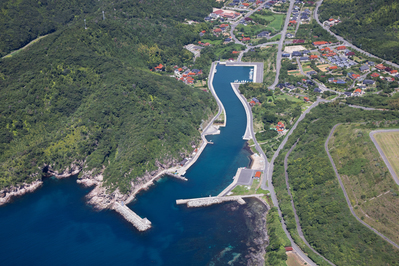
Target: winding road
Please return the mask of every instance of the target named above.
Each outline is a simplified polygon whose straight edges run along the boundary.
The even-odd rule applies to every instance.
[[[385,236],[359,218],[354,211],[351,203],[348,196],[342,181],[336,167],[328,148],[328,143],[336,128],[336,127],[340,125],[342,123],[337,123],[332,129],[325,143],[325,149],[326,151],[333,168],[340,185],[345,197],[346,201],[351,213],[356,219],[357,220],[369,229],[371,230],[386,241],[393,245],[394,246],[399,249],[399,245],[394,242]]]

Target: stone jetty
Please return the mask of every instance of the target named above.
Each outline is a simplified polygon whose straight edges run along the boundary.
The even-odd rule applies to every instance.
[[[209,206],[215,204],[219,204],[223,202],[232,201],[237,201],[237,202],[242,205],[246,203],[245,202],[242,198],[255,197],[261,197],[265,195],[263,194],[255,194],[251,195],[232,196],[222,197],[218,197],[220,196],[212,197],[197,198],[189,199],[182,199],[176,200],[176,204],[179,205],[183,204],[187,204],[187,207],[198,207]]]
[[[113,209],[122,215],[125,219],[131,223],[140,231],[145,231],[151,228],[151,222],[146,218],[142,218],[139,216],[125,205],[121,205],[120,203],[116,202],[115,202],[113,206]]]
[[[169,175],[168,176],[176,178],[184,181],[188,181],[188,179],[182,176],[173,174],[174,173],[166,172],[165,175]]]

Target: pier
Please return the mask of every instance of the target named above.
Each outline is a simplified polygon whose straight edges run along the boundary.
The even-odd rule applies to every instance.
[[[116,202],[115,202],[113,206],[115,211],[116,211],[122,215],[125,219],[131,223],[140,231],[145,231],[151,228],[151,222],[146,218],[142,218],[139,216],[125,205],[121,205],[120,203]]]
[[[242,198],[257,197],[261,197],[265,195],[263,194],[255,194],[251,195],[232,196],[222,197],[218,197],[220,196],[212,197],[195,198],[191,199],[182,199],[176,200],[176,204],[179,205],[183,204],[187,204],[187,207],[198,207],[209,206],[215,204],[219,204],[223,202],[232,201],[237,201],[237,202],[242,205],[246,203],[245,202]]]
[[[173,174],[174,173],[166,172],[165,175],[169,175],[168,176],[176,178],[184,181],[188,181],[188,179],[182,176]]]

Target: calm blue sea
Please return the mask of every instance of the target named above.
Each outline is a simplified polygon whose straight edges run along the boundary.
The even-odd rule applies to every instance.
[[[214,87],[226,110],[227,116],[227,127],[221,129],[221,134],[207,137],[215,144],[208,145],[197,162],[186,172],[187,182],[166,178],[162,179],[148,191],[142,193],[128,206],[142,217],[146,217],[152,222],[153,228],[146,232],[140,233],[130,224],[113,211],[96,212],[86,205],[84,197],[90,190],[80,187],[76,182],[76,178],[58,180],[51,178],[45,180],[43,187],[34,193],[18,198],[12,203],[0,208],[0,265],[190,265],[226,265],[236,259],[231,265],[246,264],[244,256],[248,251],[247,243],[252,234],[245,222],[244,207],[233,210],[233,202],[210,207],[189,209],[184,206],[176,206],[175,199],[216,195],[231,183],[238,167],[247,166],[249,162],[249,152],[244,148],[245,142],[242,138],[245,130],[246,120],[244,108],[231,89],[230,82],[235,80],[248,79],[249,67],[234,67],[218,66],[214,81]]]

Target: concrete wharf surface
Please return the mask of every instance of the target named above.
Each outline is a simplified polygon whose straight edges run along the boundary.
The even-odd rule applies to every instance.
[[[262,83],[263,81],[264,62],[226,62],[225,65],[228,66],[243,66],[254,67],[254,71],[253,82],[256,83]]]
[[[125,219],[131,223],[140,231],[145,231],[151,228],[151,222],[146,218],[142,218],[139,216],[125,205],[121,205],[120,203],[116,202],[115,202],[113,206],[115,211],[116,211],[122,215]]]
[[[188,179],[182,176],[173,174],[174,173],[166,172],[165,175],[169,175],[168,176],[176,178],[184,181],[188,181]]]
[[[257,197],[261,197],[265,195],[263,194],[255,194],[251,195],[244,195],[236,196],[218,197],[220,196],[212,197],[197,198],[189,199],[184,199],[176,200],[176,204],[179,205],[183,204],[187,204],[187,207],[196,207],[209,206],[214,204],[218,204],[223,202],[232,201],[237,201],[240,205],[245,204],[245,202],[242,198]]]

